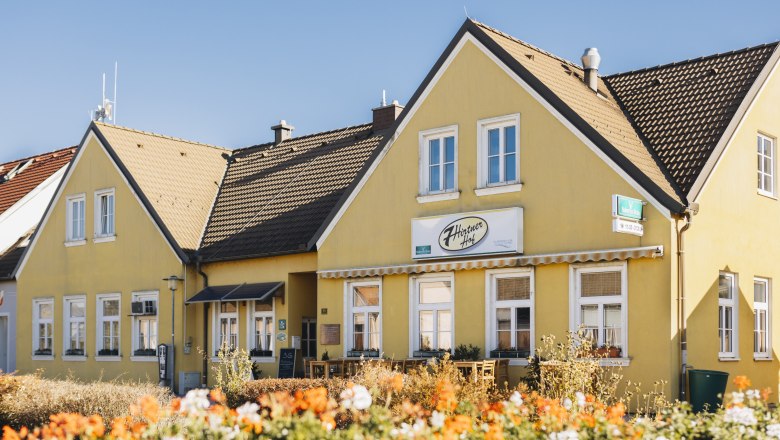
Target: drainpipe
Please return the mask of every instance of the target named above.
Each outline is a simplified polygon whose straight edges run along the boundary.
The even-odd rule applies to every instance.
[[[209,319],[208,319],[210,303],[208,302],[204,302],[203,327],[203,334],[204,354],[202,362],[202,377],[201,382],[203,386],[207,385],[209,364],[209,353],[208,342],[209,338],[208,329]],[[198,274],[200,274],[203,279],[203,284],[204,288],[208,287],[208,275],[202,270],[201,263],[201,256],[197,254],[195,258],[196,262],[196,270]]]
[[[685,251],[683,234],[689,229],[692,224],[692,218],[698,211],[698,204],[691,203],[689,208],[686,209],[683,215],[685,222],[682,228],[677,228],[677,258],[678,256],[677,281],[678,323],[679,345],[680,372],[679,383],[679,398],[682,402],[687,400],[687,324],[685,308],[686,296],[685,297],[684,256]]]

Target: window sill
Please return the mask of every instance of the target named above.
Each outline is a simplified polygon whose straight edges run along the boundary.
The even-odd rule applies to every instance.
[[[70,247],[81,246],[86,244],[86,240],[74,240],[72,241],[68,241],[64,242],[64,246],[66,247]]]
[[[773,360],[770,356],[760,355],[755,355],[753,359],[754,361],[759,362],[772,362]]]
[[[130,360],[134,362],[157,362],[157,359],[158,360],[156,356],[130,356]]]
[[[95,360],[99,362],[117,362],[122,360],[122,356],[120,355],[118,356],[95,356]]]
[[[116,239],[116,235],[113,235],[109,236],[97,236],[93,238],[93,242],[95,243],[114,242]]]
[[[47,361],[54,360],[54,355],[32,355],[32,360],[41,361]]]
[[[275,363],[276,361],[276,357],[251,357],[251,361],[258,363]],[[217,359],[217,363],[219,361],[218,357]],[[214,361],[213,358],[212,361]]]
[[[775,194],[768,192],[760,190],[758,190],[757,193],[760,197],[761,196],[774,200],[778,200],[778,198]]]
[[[742,360],[738,357],[723,357],[719,356],[718,360],[721,362],[738,362]]]
[[[454,191],[450,192],[431,194],[418,195],[416,199],[418,203],[422,204],[427,203],[442,201],[451,200],[457,200],[460,196],[460,191]]]
[[[478,188],[474,190],[477,196],[483,196],[499,194],[515,192],[521,191],[523,184],[521,183],[516,183],[514,184],[508,184]]]
[[[631,358],[603,358],[598,360],[601,367],[626,367],[630,366]]]
[[[87,356],[85,355],[81,356],[75,355],[77,356],[71,355],[63,355],[62,358],[63,361],[70,361],[83,362],[87,360]]]

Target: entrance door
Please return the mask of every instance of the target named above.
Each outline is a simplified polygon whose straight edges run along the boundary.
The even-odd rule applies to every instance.
[[[302,330],[301,347],[303,358],[317,358],[316,341],[316,336],[317,332],[316,327],[316,319],[312,318],[304,318],[302,321]]]
[[[9,337],[9,328],[8,323],[9,319],[8,316],[0,316],[0,369],[4,372],[8,372],[8,361],[9,355],[8,351]]]

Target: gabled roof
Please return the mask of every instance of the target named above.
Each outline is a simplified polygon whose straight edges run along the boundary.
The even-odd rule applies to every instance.
[[[661,203],[673,212],[679,212],[685,203],[675,184],[651,149],[642,140],[601,77],[599,78],[597,94],[583,82],[583,71],[581,66],[558,57],[481,23],[468,19],[464,25],[465,29],[474,36],[566,118],[625,172]]]
[[[277,144],[270,143],[237,150],[233,154],[206,228],[199,253],[204,262],[312,251],[324,222],[329,221],[340,200],[360,172],[365,168],[387,132],[374,132],[370,123],[285,140]]]
[[[231,152],[223,148],[97,122],[92,126],[114,160],[166,236],[171,240],[174,247],[190,253],[196,250],[227,165],[226,159],[221,156]]]
[[[633,120],[636,126],[668,170],[684,193],[688,194],[736,114],[739,107],[778,47],[778,43],[771,43],[745,49],[608,76],[606,81]]]
[[[0,215],[16,203],[51,176],[69,163],[75,152],[75,146],[30,157],[9,162],[0,165]]]

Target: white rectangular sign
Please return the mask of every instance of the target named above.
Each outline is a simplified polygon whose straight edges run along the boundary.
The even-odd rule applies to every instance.
[[[475,255],[502,254],[515,254],[523,252],[523,209],[518,207],[412,219],[412,259],[447,258]]]
[[[625,220],[620,218],[614,218],[613,221],[613,232],[625,233],[630,234],[641,236],[643,235],[643,225],[637,222]]]

